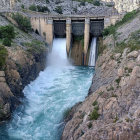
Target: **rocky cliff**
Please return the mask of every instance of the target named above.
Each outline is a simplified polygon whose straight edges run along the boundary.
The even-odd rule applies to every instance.
[[[20,30],[16,27],[14,27],[16,35],[15,39],[12,40],[12,43],[11,47],[6,47],[7,51],[8,51],[8,55],[3,71],[0,71],[0,121],[8,119],[10,117],[12,110],[16,108],[20,103],[19,98],[23,97],[24,96],[22,91],[24,87],[32,81],[36,79],[40,71],[44,70],[46,63],[47,48],[45,45],[45,43],[40,41],[36,38]],[[0,16],[0,21],[1,19],[0,26],[5,25],[12,24],[4,18],[5,17]]]
[[[2,0],[1,4],[0,5],[0,10],[6,10],[11,9],[15,10],[19,10],[23,9],[21,8],[23,5],[24,9],[30,9],[28,8],[32,5],[41,6],[41,7],[43,6],[48,8],[48,11],[45,12],[48,12],[49,10],[49,13],[54,14],[59,14],[57,13],[66,14],[83,14],[81,13],[86,14],[90,13],[97,14],[101,14],[105,13],[109,15],[111,14],[112,10],[114,10],[113,5],[115,4],[111,2],[108,3],[101,1],[100,5],[97,6],[97,5],[93,3],[85,2],[83,3],[77,0],[62,0],[58,2],[56,1],[58,0],[19,0],[21,1],[15,0]],[[38,8],[36,8],[36,11],[38,11]],[[116,11],[115,11],[116,13],[118,12]]]
[[[138,8],[139,6],[140,0],[113,0],[114,3],[115,1],[115,8],[119,11],[117,12],[121,13],[125,11],[126,12],[130,12]],[[112,2],[112,0],[111,0],[103,0],[101,1]]]
[[[45,0],[19,0],[21,1],[15,0],[2,0],[0,6],[0,10],[4,9],[13,9],[17,10],[21,9],[21,5],[25,5],[23,6],[28,9],[30,5],[34,5],[33,4],[41,6],[47,6],[51,13],[56,14],[55,10],[57,7],[61,7],[63,14],[80,13],[87,12],[88,9],[88,12],[92,12],[96,13],[98,10],[98,14],[100,12],[105,12],[107,10],[111,9],[110,5],[114,5],[113,3],[115,3],[115,7],[119,12],[120,13],[124,12],[129,12],[133,10],[138,8],[139,6],[140,0],[102,0],[101,2],[101,6],[97,6],[87,2],[83,5],[77,0],[74,1],[64,0],[59,1],[55,0],[53,1],[49,0],[43,1]]]
[[[129,32],[127,27],[137,26],[136,25],[139,20],[140,14],[134,19],[126,23],[119,27],[117,31],[116,42],[116,47],[114,47],[114,39],[110,36],[104,38],[104,45],[106,45],[106,48],[103,52],[98,58],[96,65],[96,71],[93,77],[92,84],[89,90],[88,95],[84,101],[77,104],[72,108],[69,114],[66,119],[66,125],[62,135],[61,140],[97,140],[101,139],[106,140],[136,140],[140,138],[140,103],[140,48],[139,43],[140,27],[135,30],[135,28],[132,28],[128,35],[123,37],[119,43],[120,36],[124,35]]]

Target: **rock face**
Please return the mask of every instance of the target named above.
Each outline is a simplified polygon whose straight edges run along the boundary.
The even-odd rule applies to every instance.
[[[14,110],[20,103],[19,98],[24,96],[23,92],[22,91],[24,87],[32,81],[36,79],[40,71],[43,71],[45,67],[46,61],[46,51],[42,52],[35,53],[31,55],[32,54],[24,54],[27,52],[18,47],[17,47],[15,52],[12,55],[11,48],[7,48],[7,49],[9,52],[9,56],[7,60],[6,61],[6,72],[0,71],[0,121],[8,119],[10,117],[12,110]],[[17,62],[19,63],[15,63],[15,61]]]
[[[21,10],[21,6],[24,5],[25,8],[28,9],[30,5],[43,6],[49,7],[48,8],[51,14],[59,14],[56,11],[57,8],[61,9],[63,14],[91,14],[102,14],[106,13],[106,15],[110,15],[112,11],[117,13],[117,10],[114,11],[114,7],[113,9],[114,3],[110,2],[111,3],[102,2],[101,0],[101,5],[99,6],[97,6],[91,3],[86,2],[83,4],[81,4],[81,2],[69,0],[51,0],[45,1],[47,0],[20,0],[20,2],[17,0],[2,0],[2,4],[0,6],[0,10],[7,10],[12,9],[17,10]]]
[[[140,107],[139,109],[140,101],[140,66],[138,62],[138,55],[140,55],[140,51],[134,51],[130,53],[126,53],[125,57],[120,56],[115,58],[109,57],[113,55],[118,56],[119,54],[112,52],[111,49],[108,49],[103,52],[103,54],[98,58],[96,66],[96,71],[92,81],[92,84],[89,90],[88,96],[83,103],[78,104],[71,109],[71,113],[68,116],[66,120],[66,125],[63,132],[61,140],[97,140],[101,139],[106,140],[125,140],[123,139],[130,140],[137,140],[140,136],[140,126],[139,128],[140,120]],[[97,114],[100,114],[99,118]],[[124,54],[126,51],[124,49]]]
[[[8,56],[6,60],[4,71],[0,71],[0,121],[6,120],[10,117],[12,110],[16,108],[20,103],[19,98],[23,97],[24,95],[22,91],[24,87],[32,81],[36,79],[40,71],[43,71],[46,65],[46,61],[47,49],[44,43],[38,40],[32,36],[26,33],[19,30],[18,28],[14,27],[16,35],[15,39],[12,40],[13,43],[11,47],[5,47],[8,51]],[[1,19],[0,26],[10,24],[5,18],[0,16],[0,21]]]
[[[138,8],[139,6],[140,1],[138,0],[113,0],[115,3],[115,8],[119,11],[117,12],[121,13],[125,11],[126,12],[130,12]],[[112,2],[112,0],[111,0],[103,0],[101,1]]]

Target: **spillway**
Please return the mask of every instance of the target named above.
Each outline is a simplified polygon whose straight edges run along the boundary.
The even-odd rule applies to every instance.
[[[0,139],[5,140],[60,140],[64,126],[63,119],[63,115],[66,110],[74,105],[78,102],[84,100],[92,81],[92,78],[94,73],[94,69],[90,67],[83,67],[71,66],[68,61],[67,57],[66,48],[66,39],[56,38],[58,39],[54,39],[53,46],[51,54],[49,54],[48,59],[48,65],[45,70],[41,72],[36,80],[27,85],[23,91],[25,95],[25,99],[21,99],[22,104],[13,112],[11,120],[7,122],[0,126]]]
[[[97,38],[95,36],[93,39],[92,37],[91,47],[90,45],[90,50],[89,61],[88,66],[95,66],[96,56],[96,46]]]

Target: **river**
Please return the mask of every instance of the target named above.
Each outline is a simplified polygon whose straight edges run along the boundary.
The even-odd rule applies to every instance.
[[[84,100],[88,93],[89,88],[91,84],[94,72],[94,68],[92,67],[73,66],[69,64],[66,53],[66,39],[55,39],[53,43],[53,47],[52,52],[48,57],[49,57],[48,61],[48,65],[45,70],[41,72],[36,80],[27,85],[23,91],[26,98],[20,100],[22,103],[12,114],[11,120],[6,122],[0,126],[0,140],[60,140],[64,126],[63,119],[64,114],[67,110],[80,101]]]

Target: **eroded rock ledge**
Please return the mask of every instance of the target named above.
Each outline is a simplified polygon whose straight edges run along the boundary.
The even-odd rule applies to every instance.
[[[98,58],[96,66],[96,72],[93,78],[91,87],[89,91],[88,96],[82,103],[77,104],[72,108],[70,113],[66,119],[66,125],[62,135],[61,140],[116,140],[135,140],[140,138],[140,79],[140,51],[136,51],[130,52],[127,47],[123,52],[123,54],[119,53],[115,53],[110,49],[105,50],[102,55]],[[95,117],[91,117],[93,110],[97,110],[100,115],[96,121]],[[96,115],[98,114],[93,114]]]
[[[27,84],[36,79],[40,71],[44,70],[46,62],[46,57],[47,53],[46,48],[42,49],[42,51],[34,52],[30,52],[26,50],[25,51],[22,47],[18,47],[14,46],[16,47],[7,47],[8,53],[9,54],[7,59],[6,62],[5,73],[4,71],[0,71],[0,121],[2,121],[8,119],[11,115],[12,110],[16,108],[20,103],[19,98],[24,96],[23,92],[22,91]]]

